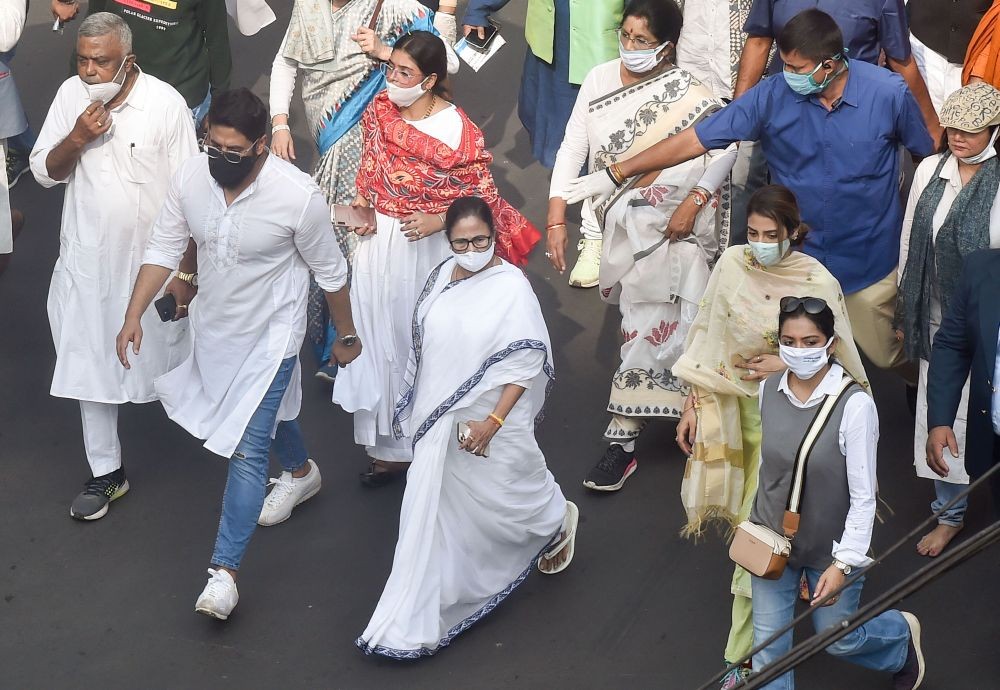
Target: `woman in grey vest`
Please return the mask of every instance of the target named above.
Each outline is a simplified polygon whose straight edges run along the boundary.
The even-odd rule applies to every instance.
[[[807,579],[814,606],[828,594],[841,586],[853,569],[867,566],[876,505],[876,452],[879,432],[877,410],[871,397],[857,382],[851,382],[838,400],[808,455],[800,509],[800,521],[786,569],[776,581],[752,576],[754,644],[758,646],[792,621],[802,574]],[[822,403],[828,395],[838,396],[847,374],[831,355],[837,343],[833,310],[820,298],[784,296],[780,302],[779,331],[779,356],[789,369],[782,375],[768,377],[759,388],[762,436],[758,489],[750,520],[780,533],[788,501],[796,455]],[[920,624],[914,615],[893,610],[884,612],[829,646],[826,652],[865,667],[893,673],[893,688],[911,690],[921,684],[925,668],[920,645]],[[817,632],[835,625],[857,612],[864,576],[812,613]],[[792,648],[792,630],[754,656],[753,669],[760,671]],[[766,686],[769,690],[791,690],[795,684],[791,671]]]

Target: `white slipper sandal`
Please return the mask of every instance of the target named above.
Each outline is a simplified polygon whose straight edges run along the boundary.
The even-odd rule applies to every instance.
[[[575,551],[575,541],[579,517],[579,509],[573,502],[567,501],[562,532],[566,535],[539,559],[537,567],[542,574],[552,575],[563,571],[571,564]],[[554,557],[565,548],[566,550],[566,558],[560,565],[550,569],[544,569],[542,563],[544,559],[550,559]]]

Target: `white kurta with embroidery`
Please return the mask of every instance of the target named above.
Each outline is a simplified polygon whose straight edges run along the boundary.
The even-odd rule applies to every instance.
[[[227,207],[223,191],[209,173],[207,156],[202,154],[187,161],[175,175],[147,249],[144,262],[176,269],[191,236],[198,247],[199,295],[191,305],[192,353],[181,365],[156,380],[156,392],[169,416],[193,435],[204,440],[207,450],[230,458],[283,360],[298,354],[305,334],[306,304],[310,269],[323,291],[336,292],[347,282],[347,265],[334,237],[328,206],[312,178],[281,158],[269,154],[254,182]],[[279,408],[278,420],[296,419],[301,404],[301,375],[298,364]]]
[[[142,317],[144,336],[141,356],[128,371],[121,366],[115,351],[115,339],[122,326],[130,294],[154,220],[165,197],[170,174],[198,150],[191,115],[182,97],[170,85],[141,72],[124,103],[112,111],[113,124],[108,132],[86,146],[70,176],[61,182],[50,178],[46,163],[48,154],[70,134],[79,115],[91,104],[79,77],[67,79],[57,92],[30,157],[30,167],[38,183],[46,187],[66,183],[60,238],[60,252],[53,273],[48,300],[48,313],[57,355],[51,395],[103,403],[146,402],[156,399],[152,380],[183,360],[189,350],[188,325],[183,322],[161,322],[152,306]]]

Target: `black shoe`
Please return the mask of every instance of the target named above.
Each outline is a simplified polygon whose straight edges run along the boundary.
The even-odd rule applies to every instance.
[[[621,489],[625,482],[637,469],[637,463],[634,452],[629,453],[621,445],[611,444],[597,465],[587,476],[582,485],[592,490],[609,492]]]
[[[16,152],[12,150],[8,150],[6,162],[6,167],[8,183],[8,188],[13,188],[22,175],[28,171],[29,167],[27,155],[21,152]]]
[[[119,469],[111,473],[90,479],[87,483],[83,492],[78,495],[73,501],[70,512],[71,517],[81,520],[96,520],[104,516],[108,511],[110,502],[115,500],[127,493],[130,488],[123,469]]]
[[[893,675],[893,690],[914,690],[920,686],[923,680],[925,672],[925,663],[922,651],[921,640],[921,626],[916,616],[907,612],[901,612],[909,628],[910,634],[906,659],[902,668]]]
[[[373,461],[368,471],[359,474],[359,479],[361,484],[369,488],[379,488],[393,483],[406,475],[406,468],[399,470],[388,470],[376,471],[376,465]]]

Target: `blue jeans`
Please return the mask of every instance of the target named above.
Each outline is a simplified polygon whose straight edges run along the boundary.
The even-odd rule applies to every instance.
[[[242,438],[229,462],[228,478],[223,498],[222,512],[211,564],[237,570],[256,526],[264,502],[269,468],[269,450],[273,448],[284,470],[291,472],[300,469],[306,462],[308,456],[297,420],[275,423],[280,404],[295,368],[296,357],[289,357],[282,362],[270,386],[248,424]]]
[[[864,667],[894,673],[902,668],[906,660],[910,635],[907,623],[898,611],[890,610],[881,614],[827,647],[828,653]],[[801,569],[786,568],[780,579],[770,580],[752,576],[754,645],[758,646],[794,619]],[[861,577],[840,594],[839,600],[833,605],[814,609],[812,619],[815,630],[820,632],[838,624],[857,611],[864,578]],[[753,657],[754,671],[761,670],[791,649],[793,641],[793,633],[790,629],[776,641]],[[794,674],[790,672],[764,686],[769,690],[794,690]],[[810,591],[814,591],[822,572],[807,567],[804,571],[808,580]]]
[[[935,480],[935,488],[936,500],[931,503],[931,513],[936,513],[951,501],[957,495],[968,489],[968,484],[958,484]],[[964,521],[964,516],[968,507],[968,495],[954,504],[945,512],[938,517],[938,524],[960,527]]]
[[[200,133],[201,126],[208,112],[212,99],[211,94],[211,90],[210,88],[203,101],[197,106],[191,109],[192,115],[194,122],[196,133]]]

